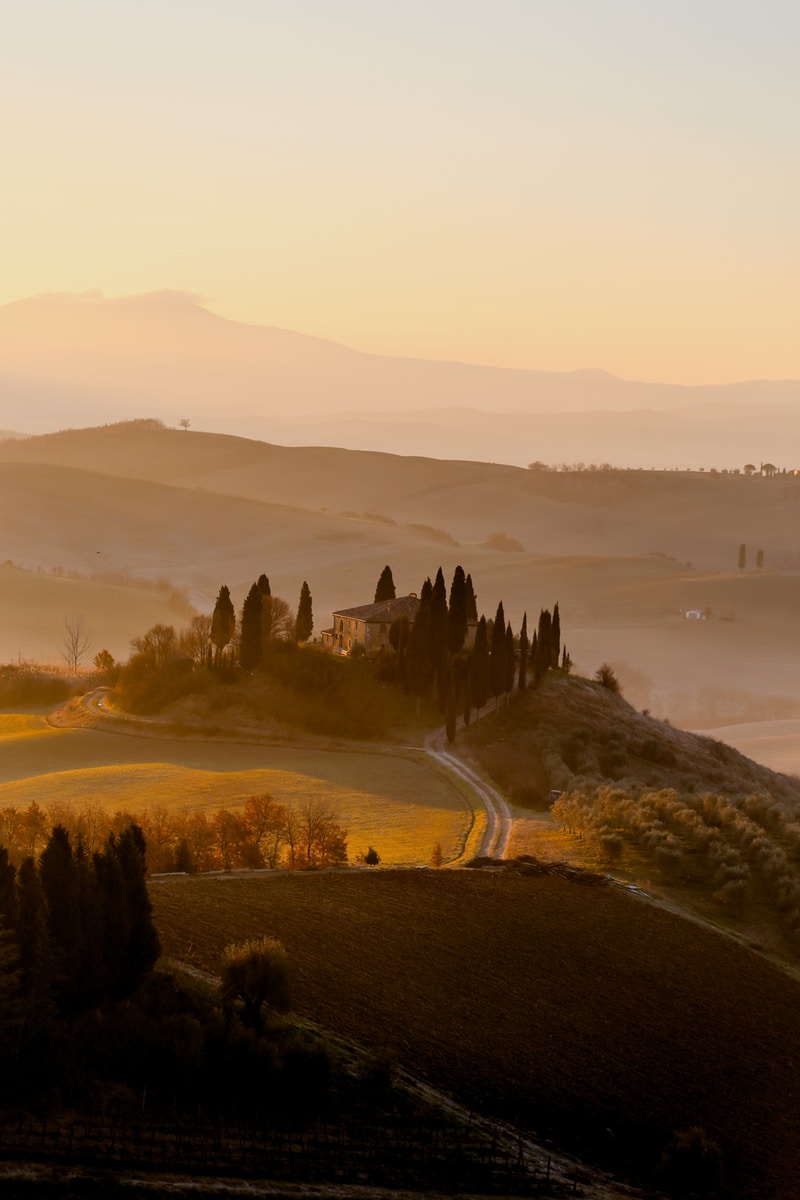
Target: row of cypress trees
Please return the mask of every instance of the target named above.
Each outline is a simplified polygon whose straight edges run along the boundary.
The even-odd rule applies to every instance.
[[[567,670],[570,659],[562,646],[559,607],[541,610],[538,625],[529,644],[526,613],[524,614],[518,644],[510,623],[506,622],[502,600],[499,604],[493,621],[477,615],[477,602],[472,580],[459,564],[455,569],[448,596],[441,566],[432,584],[429,576],[421,587],[419,608],[412,625],[404,615],[392,624],[389,637],[397,654],[398,674],[405,689],[420,698],[435,688],[440,710],[447,713],[447,731],[451,741],[455,735],[456,713],[461,710],[468,725],[472,710],[482,708],[492,696],[498,699],[516,686],[525,691],[530,667],[536,686],[547,672],[560,666]],[[391,570],[386,566],[376,586],[375,601],[393,599],[395,593]],[[471,645],[467,646],[469,625],[476,627]]]

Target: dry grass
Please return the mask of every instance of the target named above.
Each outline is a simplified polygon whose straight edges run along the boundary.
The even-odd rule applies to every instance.
[[[193,742],[98,733],[87,729],[53,729],[37,714],[0,714],[0,735],[4,752],[0,770],[0,807],[27,808],[29,804],[92,805],[111,813],[123,809],[137,814],[156,807],[191,811],[241,807],[250,795],[268,793],[279,803],[296,806],[309,797],[320,798],[337,810],[340,823],[346,828],[351,859],[374,845],[385,865],[428,863],[433,845],[440,842],[446,862],[462,854],[476,818],[464,793],[422,755],[398,753]]]
[[[800,1101],[795,1064],[800,1054],[797,1019],[800,985],[756,955],[707,930],[610,887],[588,887],[556,878],[497,872],[358,872],[242,879],[169,881],[152,885],[151,892],[166,954],[215,971],[223,945],[258,933],[279,937],[289,951],[296,1007],[301,1014],[374,1050],[391,1050],[402,1065],[451,1091],[480,1110],[500,1112],[587,1155],[649,1171],[673,1131],[701,1124],[723,1150],[727,1184],[735,1196],[782,1197],[794,1194]]]

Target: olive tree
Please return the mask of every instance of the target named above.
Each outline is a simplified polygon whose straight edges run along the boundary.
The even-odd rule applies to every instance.
[[[276,1012],[286,1012],[289,1006],[288,967],[285,947],[277,940],[266,936],[227,946],[222,952],[220,995],[225,1002],[239,1001],[243,1004],[242,1022],[246,1027],[257,1028],[261,1021],[261,1011],[265,1003]]]

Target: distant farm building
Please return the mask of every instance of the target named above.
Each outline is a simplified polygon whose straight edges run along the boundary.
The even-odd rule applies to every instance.
[[[684,618],[688,620],[705,620],[706,618],[705,611],[694,609],[684,611]]]
[[[404,615],[412,625],[419,607],[419,598],[412,594],[387,601],[376,602],[333,612],[333,627],[322,631],[321,637],[323,646],[341,653],[350,653],[354,647],[360,645],[368,652],[374,651],[389,643],[389,631],[393,621]]]

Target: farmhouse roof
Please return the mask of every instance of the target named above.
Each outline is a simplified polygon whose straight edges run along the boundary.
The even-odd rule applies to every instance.
[[[341,617],[361,620],[370,623],[390,623],[398,617],[405,616],[411,621],[415,619],[419,606],[419,598],[414,595],[408,595],[391,600],[375,602],[365,605],[334,611],[334,618]]]

